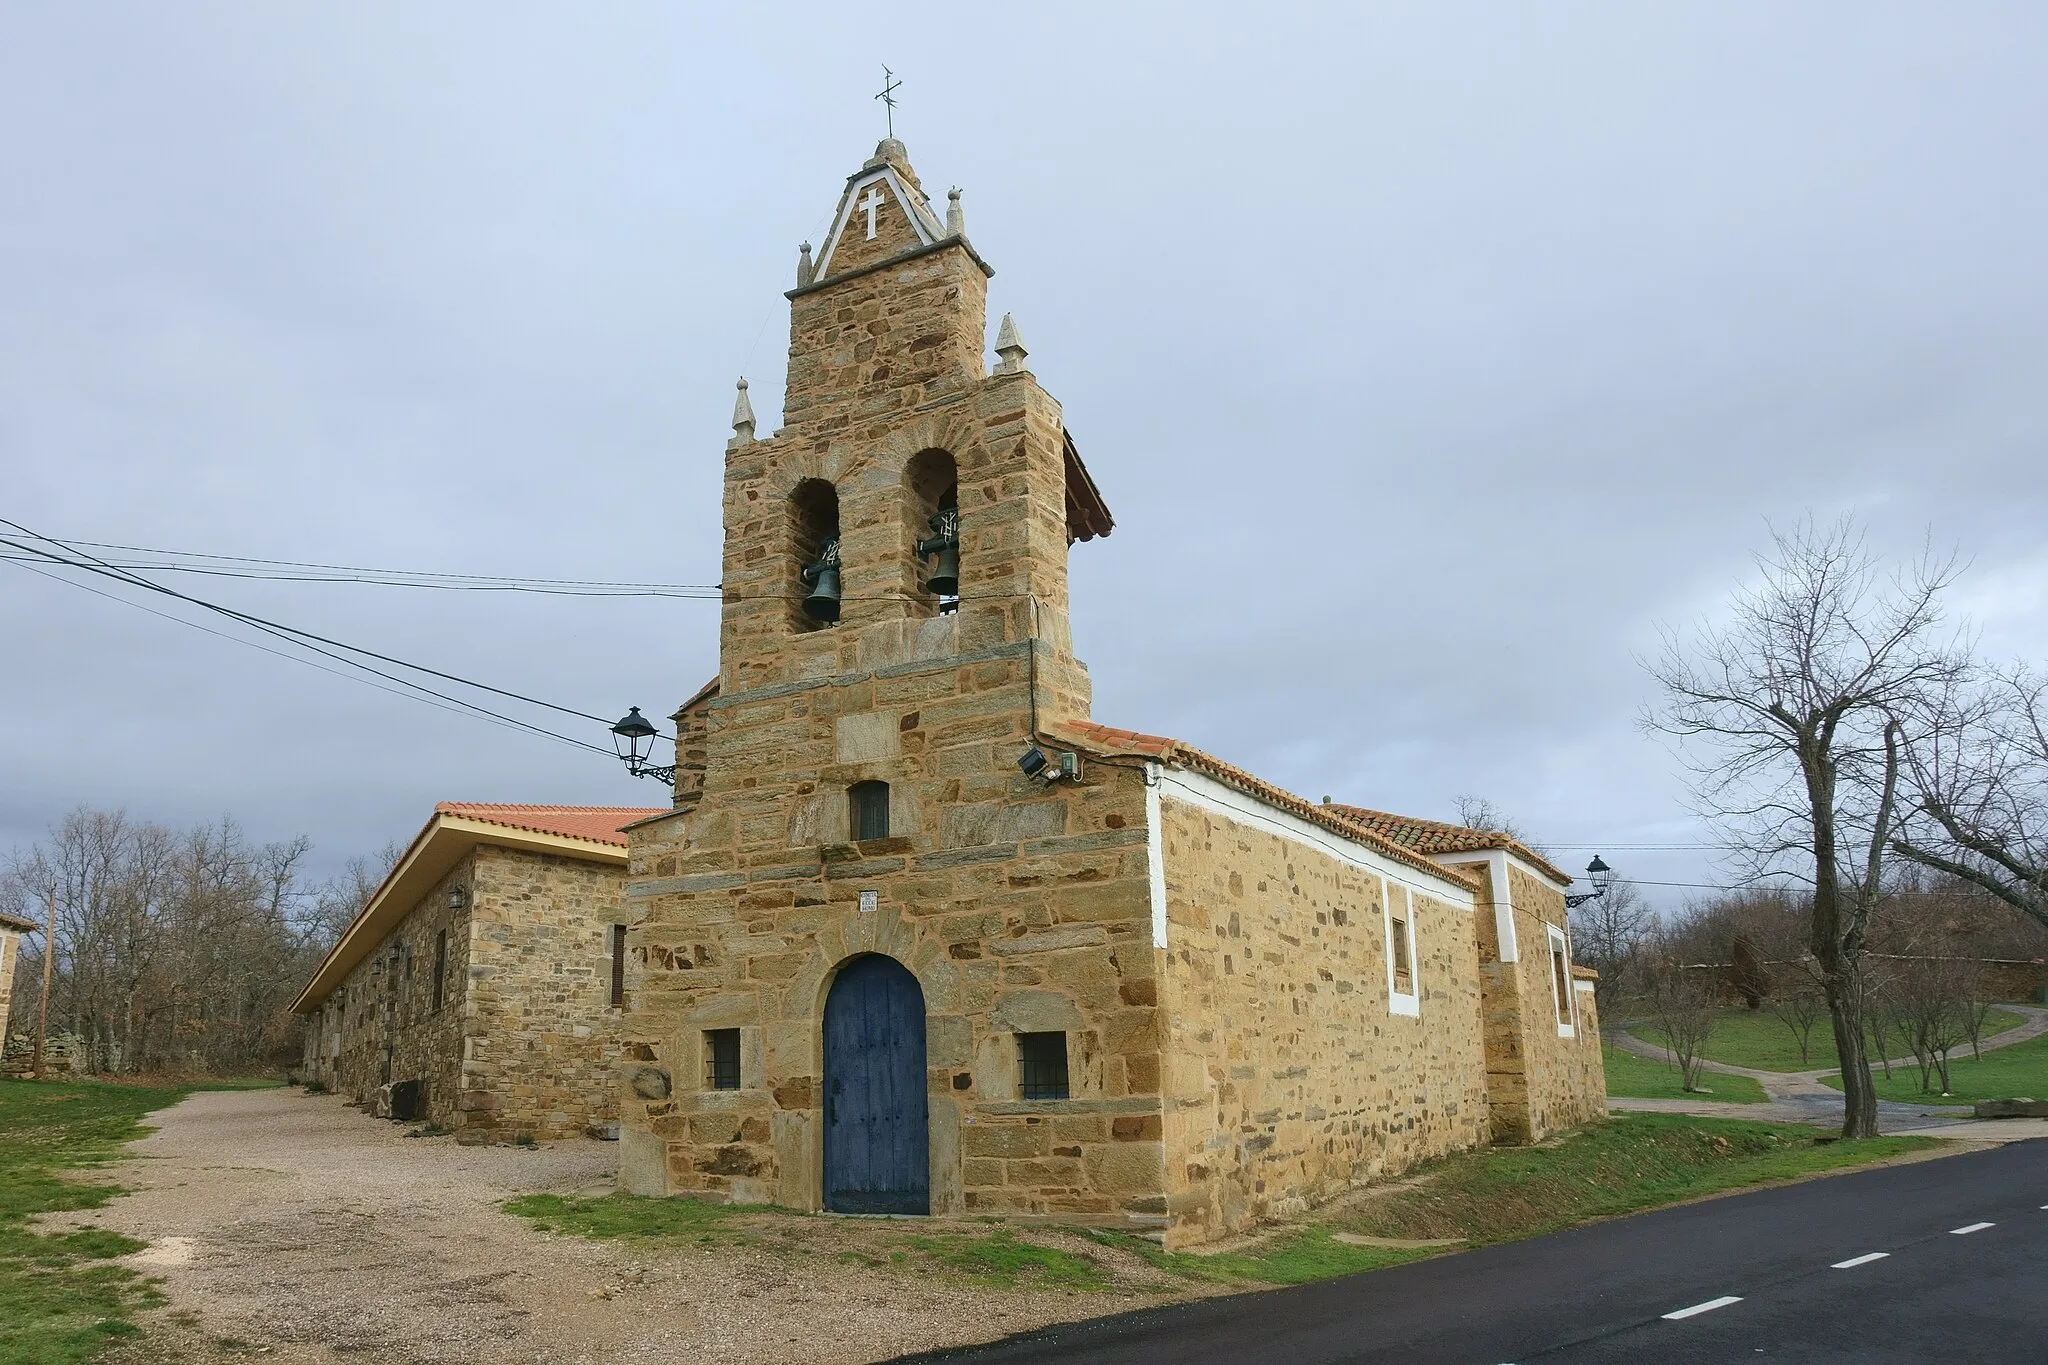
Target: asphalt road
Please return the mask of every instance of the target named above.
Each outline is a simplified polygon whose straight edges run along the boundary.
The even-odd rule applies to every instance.
[[[2048,1362],[2048,1141],[2036,1140],[1951,1158],[1857,1173],[1679,1207],[1344,1279],[1077,1323],[979,1347],[906,1359],[986,1364],[1057,1361],[1064,1365],[1222,1365],[1389,1361],[1454,1365],[1729,1362],[1774,1359],[1808,1362]]]

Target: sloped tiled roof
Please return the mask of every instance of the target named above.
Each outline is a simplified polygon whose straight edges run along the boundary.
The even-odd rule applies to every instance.
[[[34,921],[4,912],[0,912],[0,928],[8,929],[20,932],[32,932],[39,931],[45,927]]]
[[[1503,832],[1482,830],[1448,823],[1347,805],[1332,805],[1333,809],[1395,843],[1427,855],[1497,849],[1508,851],[1561,882],[1570,883],[1573,878],[1522,842]]]
[[[1431,861],[1423,853],[1394,841],[1341,813],[1345,809],[1311,802],[1178,740],[1085,721],[1048,726],[1047,734],[1057,737],[1071,736],[1080,747],[1112,755],[1142,756],[1198,771],[1250,796],[1368,847],[1392,859],[1458,884],[1468,884],[1472,879],[1458,869]]]
[[[609,844],[624,848],[628,838],[620,831],[624,825],[664,812],[669,808],[638,808],[443,802],[436,805],[436,813],[485,822],[508,828]]]

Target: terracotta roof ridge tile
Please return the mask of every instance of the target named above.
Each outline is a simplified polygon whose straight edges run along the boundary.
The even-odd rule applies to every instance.
[[[1437,862],[1384,836],[1381,832],[1339,813],[1339,808],[1314,803],[1181,741],[1087,721],[1064,721],[1043,727],[1048,736],[1074,735],[1085,748],[1092,743],[1112,755],[1144,756],[1199,771],[1270,805],[1310,821],[1404,864],[1461,885],[1474,880],[1458,869]]]
[[[663,812],[667,807],[588,806],[444,801],[436,803],[436,814],[476,820],[508,828],[623,847],[628,843],[620,827]]]

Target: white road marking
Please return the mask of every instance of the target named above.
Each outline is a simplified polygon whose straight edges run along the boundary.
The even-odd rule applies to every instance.
[[[1950,1230],[1951,1235],[1962,1235],[1972,1233],[1993,1227],[1995,1224],[1991,1222],[1978,1222]]]
[[[1743,1301],[1739,1296],[1724,1296],[1709,1301],[1662,1315],[1665,1320],[1679,1320],[1734,1304]]]
[[[1833,1264],[1830,1268],[1843,1269],[1848,1269],[1860,1266],[1888,1257],[1891,1253],[1879,1252],[1872,1252]]]

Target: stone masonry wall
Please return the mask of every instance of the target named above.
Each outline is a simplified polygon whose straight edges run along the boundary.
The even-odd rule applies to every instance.
[[[1564,893],[1509,862],[1507,872],[1517,946],[1517,961],[1502,963],[1495,914],[1494,867],[1489,861],[1464,864],[1482,883],[1477,921],[1484,992],[1486,1071],[1493,1141],[1510,1144],[1537,1141],[1550,1133],[1606,1115],[1605,1087],[1596,1018],[1583,1031],[1577,1024],[1582,1014],[1590,1016],[1590,994],[1570,990],[1574,1022],[1567,1035],[1560,1030],[1547,926],[1565,927]]]
[[[385,939],[348,973],[309,1023],[303,1079],[316,1080],[362,1104],[387,1081],[423,1080],[427,1119],[451,1128],[461,1125],[456,1106],[464,1024],[465,985],[470,959],[470,910],[450,907],[449,890],[461,886],[473,905],[473,856],[463,860],[420,899]],[[447,932],[447,953],[440,1004],[436,1007],[433,990],[436,936]]]
[[[1471,910],[1407,890],[1412,899],[1418,1016],[1391,1012],[1382,878],[1299,842],[1247,826],[1167,795],[1161,801],[1168,923],[1165,971],[1168,1246],[1190,1245],[1242,1230],[1265,1217],[1291,1215],[1365,1181],[1444,1153],[1483,1145],[1487,1136],[1479,1018],[1478,962]]]
[[[612,926],[624,922],[622,869],[613,864],[483,845],[477,849],[459,1098],[454,1126],[480,1136],[509,1139],[526,1133],[543,1140],[578,1136],[618,1118],[617,1071],[621,1010],[610,1005]]]
[[[708,784],[699,806],[632,831],[633,960],[621,1180],[630,1190],[821,1207],[822,1008],[837,968],[861,952],[884,952],[908,966],[925,992],[933,1212],[1023,1212],[1121,1224],[1161,1222],[1157,1035],[1142,783],[1130,769],[1093,765],[1080,783],[1050,787],[1021,775],[1010,758],[1025,745],[1027,659],[1012,651],[971,660],[942,654],[804,686],[722,696],[712,705]],[[1065,1100],[1017,1100],[1016,1032],[1067,1031],[1072,1096]],[[891,782],[892,837],[848,843],[846,788],[874,778]],[[741,1030],[741,1089],[705,1089],[703,1029]],[[874,892],[876,909],[860,910],[861,892]]]

